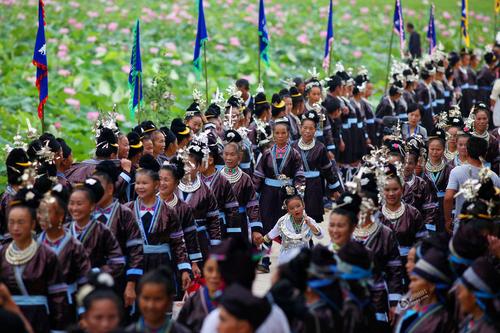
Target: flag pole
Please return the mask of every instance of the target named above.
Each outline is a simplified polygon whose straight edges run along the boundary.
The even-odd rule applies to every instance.
[[[328,76],[332,75],[331,74],[332,59],[333,53],[333,39],[332,39],[329,52],[329,59],[328,72]]]
[[[208,82],[208,74],[207,65],[206,44],[206,40],[203,44],[204,62],[204,68],[205,82],[206,98],[207,104],[209,101]]]
[[[395,33],[391,27],[391,35],[389,48],[387,65],[386,74],[386,79],[385,84],[384,93],[387,92],[388,83],[389,79],[390,72],[390,68],[392,57],[391,58],[392,53],[392,49],[393,41]]]
[[[260,35],[258,34],[258,66],[258,82],[259,86],[261,82],[261,63],[260,46]]]
[[[42,133],[45,133],[46,132],[45,115],[45,105],[42,105],[42,114],[41,123],[42,129]]]
[[[138,125],[140,125],[141,121],[141,101],[142,87],[142,83],[141,74],[138,75],[138,82],[139,86],[138,90],[139,90],[138,94],[137,115]]]

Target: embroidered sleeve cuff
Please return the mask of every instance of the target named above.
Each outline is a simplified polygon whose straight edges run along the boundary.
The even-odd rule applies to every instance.
[[[337,183],[332,184],[328,184],[328,188],[331,190],[334,190],[338,188],[339,186],[340,188],[340,181],[335,182]]]
[[[192,261],[200,260],[202,259],[202,255],[199,251],[198,253],[195,253],[189,254],[189,259]]]
[[[179,271],[185,270],[189,270],[190,272],[191,268],[191,265],[188,263],[179,263],[177,266]]]
[[[128,183],[132,182],[131,181],[131,177],[125,172],[121,172],[119,176],[121,176],[119,177],[123,179]]]
[[[214,240],[210,240],[210,244],[213,246],[217,245],[221,243],[221,240],[213,239]]]
[[[242,229],[241,231],[241,228],[228,228],[226,229],[227,233],[241,233]]]
[[[402,297],[401,294],[393,294],[391,293],[388,295],[389,301],[399,301],[401,298]]]
[[[126,247],[132,247],[140,245],[142,246],[144,242],[143,241],[142,239],[131,239],[126,242]]]
[[[143,275],[143,270],[141,269],[135,268],[131,268],[133,269],[129,269],[126,271],[126,275],[128,276],[133,275]]]

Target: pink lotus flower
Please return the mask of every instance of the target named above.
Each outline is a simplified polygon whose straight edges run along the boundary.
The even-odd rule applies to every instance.
[[[150,53],[154,54],[158,54],[159,50],[157,47],[152,47],[149,49]]]
[[[415,10],[410,9],[406,11],[406,15],[412,17],[414,17],[416,13]]]
[[[97,59],[96,60],[92,60],[91,63],[94,65],[102,65],[102,61]]]
[[[305,33],[301,33],[303,34],[300,34],[297,38],[298,41],[303,44],[309,44],[309,40],[307,35]]]
[[[69,3],[71,7],[75,8],[79,8],[80,6],[80,4],[78,2],[74,1],[73,1]]]
[[[87,119],[93,122],[94,122],[98,119],[99,115],[99,112],[95,111],[92,111],[87,113]]]
[[[96,49],[97,56],[103,56],[107,51],[106,47],[102,46],[98,46]]]
[[[117,114],[116,116],[116,120],[121,121],[125,121],[125,116],[122,114]]]
[[[70,95],[75,95],[76,93],[76,92],[73,88],[69,87],[65,87],[63,91],[67,94]]]
[[[166,44],[165,42],[165,47],[167,50],[175,52],[177,50],[176,45],[175,43],[171,42],[167,42]]]
[[[122,72],[127,73],[127,74],[130,73],[130,65],[128,64],[129,65],[125,65],[121,67]]]
[[[78,23],[74,24],[75,29],[80,30],[82,30],[84,28],[84,24],[80,22],[76,22]]]
[[[118,23],[114,22],[112,22],[108,24],[107,29],[110,31],[116,31],[118,27]]]
[[[356,0],[351,0],[350,3],[353,7],[354,6],[356,5]]]
[[[123,28],[119,31],[123,34],[128,35],[130,34],[130,29],[128,28]]]
[[[327,34],[327,31],[324,31],[324,30],[320,32],[320,37],[325,38],[326,38]]]
[[[55,122],[54,125],[55,128],[59,130],[62,126],[61,122]]]
[[[58,75],[65,77],[66,77],[72,74],[71,73],[69,70],[63,69],[59,69],[58,71]]]
[[[71,98],[67,98],[65,101],[68,105],[73,106],[75,109],[79,110],[80,108],[80,101],[76,99]]]
[[[349,45],[350,43],[350,41],[348,39],[344,38],[342,38],[341,41],[341,43],[345,45]]]
[[[92,43],[94,43],[97,39],[97,37],[95,36],[90,36],[87,38],[87,42]]]
[[[368,14],[370,11],[368,7],[361,7],[360,9],[360,13],[363,14]]]
[[[77,20],[74,18],[69,18],[68,20],[68,24],[73,25],[77,23]]]
[[[88,13],[87,11],[87,16],[91,18],[96,18],[100,15],[99,14],[98,12],[90,11]]]
[[[64,52],[68,50],[68,49],[67,45],[63,44],[61,44],[58,46],[58,50],[60,51],[64,51]]]
[[[217,51],[221,51],[225,50],[225,46],[221,44],[217,44],[216,46],[215,44],[215,48]]]
[[[171,61],[171,64],[175,66],[181,66],[183,64],[181,60],[175,59]]]
[[[352,19],[352,15],[348,13],[346,13],[342,16],[342,20],[345,21],[350,21]]]
[[[452,34],[447,30],[441,32],[444,37],[448,37]]]
[[[352,52],[353,57],[356,58],[357,58],[357,59],[362,57],[362,51],[358,50],[356,50]]]
[[[230,37],[229,41],[230,45],[238,47],[241,46],[239,39],[236,37]]]
[[[444,11],[443,13],[443,17],[445,20],[449,20],[453,17],[451,15],[448,11]]]
[[[60,30],[59,28],[59,32],[61,35],[65,35],[69,33],[69,29],[65,28],[61,28]]]

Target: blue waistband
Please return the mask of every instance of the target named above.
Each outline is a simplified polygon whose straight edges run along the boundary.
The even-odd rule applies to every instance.
[[[247,162],[245,163],[240,163],[239,167],[242,169],[250,169],[251,167],[251,162]]]
[[[444,191],[441,191],[437,192],[437,197],[440,198],[444,197],[445,196],[445,192]]]
[[[12,298],[17,305],[20,306],[44,306],[46,309],[48,315],[49,313],[48,300],[46,296],[40,295],[13,295]]]
[[[269,178],[265,178],[265,184],[269,186],[281,188],[284,185],[291,185],[291,181],[286,181],[275,179]]]
[[[320,172],[318,171],[305,171],[304,174],[305,178],[316,178],[320,176]]]
[[[374,124],[375,123],[375,119],[373,118],[369,118],[371,119],[367,119],[365,120],[366,124]]]
[[[158,245],[145,245],[143,246],[144,252],[144,254],[156,254],[167,253],[170,255],[171,252],[169,244],[162,244]]]

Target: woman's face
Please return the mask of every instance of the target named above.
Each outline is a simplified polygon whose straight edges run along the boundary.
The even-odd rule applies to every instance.
[[[237,150],[235,146],[233,144],[229,144],[224,147],[224,149],[223,158],[226,166],[231,169],[237,167],[240,161],[240,155]]]
[[[121,159],[127,159],[130,148],[129,143],[127,136],[121,134],[118,140],[119,147],[118,150],[118,158]]]
[[[444,148],[441,141],[439,140],[432,140],[429,144],[429,156],[432,162],[433,161],[440,161],[443,157],[444,152]]]
[[[302,120],[301,131],[301,135],[304,142],[308,143],[312,141],[314,137],[316,130],[316,125],[314,121],[308,120],[304,120],[303,122]]]
[[[204,267],[203,268],[203,275],[205,279],[207,288],[211,292],[215,292],[215,291],[220,289],[222,285],[222,281],[220,271],[219,273],[217,261],[213,258],[209,258],[205,263]]]
[[[476,306],[476,300],[474,294],[465,286],[461,283],[460,282],[457,286],[456,292],[456,296],[460,305],[460,309],[462,313],[468,314],[473,312]]]
[[[149,175],[142,173],[138,173],[136,177],[135,190],[140,199],[149,198],[155,195],[158,187],[159,186],[158,181],[154,181]]]
[[[447,139],[448,147],[454,149],[456,149],[457,145],[457,136],[458,128],[456,127],[450,127],[447,131]]]
[[[73,220],[78,222],[83,221],[87,221],[90,217],[95,208],[95,204],[91,202],[86,191],[76,190],[71,194],[68,206],[68,210]]]
[[[155,133],[153,135],[153,156],[157,156],[163,153],[165,149],[165,138],[164,134],[160,131],[155,131]]]
[[[349,218],[347,216],[334,213],[330,214],[330,220],[328,230],[332,242],[340,246],[342,246],[348,242],[351,238],[352,233],[354,228],[351,225]]]
[[[168,196],[172,194],[175,190],[178,184],[177,180],[175,178],[172,173],[172,171],[168,170],[161,169],[159,173],[159,179],[160,177],[159,186],[159,191],[162,196]]]
[[[468,137],[464,136],[462,136],[457,139],[457,150],[459,154],[459,155],[462,159],[466,158],[468,154],[467,151],[467,147]]]
[[[487,130],[488,126],[488,117],[485,111],[481,111],[477,112],[475,121],[474,122],[474,127],[475,131],[482,134],[483,133]]]
[[[142,140],[143,146],[143,153],[144,155],[148,154],[154,156],[154,146],[152,140],[148,139],[144,139]]]
[[[304,211],[304,206],[302,201],[298,198],[294,198],[290,200],[289,200],[287,204],[287,212],[297,220],[303,217]]]
[[[415,266],[416,252],[416,248],[414,247],[412,247],[408,253],[407,257],[407,261],[405,266],[406,270],[408,276],[411,276],[411,274]]]
[[[247,321],[240,320],[228,312],[224,307],[220,307],[219,318],[219,323],[217,327],[217,333],[248,333],[252,332],[252,328]]]
[[[10,209],[8,219],[8,230],[12,238],[16,242],[26,242],[32,237],[31,232],[34,229],[35,223],[30,212],[28,208],[24,207],[14,207]]]
[[[390,178],[391,179],[388,179],[384,187],[384,194],[385,200],[388,205],[396,205],[401,202],[402,192],[402,188],[398,182],[394,179]]]
[[[120,321],[120,314],[116,304],[112,300],[106,299],[101,299],[93,301],[91,306],[83,315],[82,325],[87,333],[106,333],[111,332],[115,330],[119,327]]]
[[[410,279],[409,290],[413,298],[418,299],[420,299],[425,295],[430,297],[434,292],[435,288],[435,285],[424,279],[420,277],[413,274],[410,277]]]
[[[289,134],[287,126],[285,125],[280,124],[275,126],[273,134],[275,142],[278,146],[284,146],[288,142]]]
[[[416,110],[416,111],[408,113],[408,122],[412,127],[416,127],[419,123],[421,119],[421,117],[420,110]]]
[[[191,130],[194,134],[197,134],[201,128],[203,124],[201,117],[197,116],[194,116],[188,120],[186,124]]]
[[[414,174],[417,163],[416,156],[415,156],[412,154],[407,154],[406,159],[405,157],[404,174],[405,177],[409,177],[413,175]]]
[[[38,209],[37,210],[37,220],[42,230],[52,229],[56,229],[61,228],[64,221],[64,210],[59,207],[57,201],[53,202],[46,200],[42,200]]]
[[[188,160],[190,165],[190,176],[192,181],[194,181],[195,180],[197,176],[201,166],[198,164],[197,163],[194,157],[190,156],[189,156]]]
[[[312,105],[319,102],[321,98],[321,89],[318,87],[312,87],[307,95],[309,104]]]
[[[286,114],[290,114],[293,104],[292,106],[292,101],[291,97],[286,97],[284,98],[285,106],[285,110]]]
[[[139,307],[142,315],[146,323],[157,323],[163,321],[165,318],[167,313],[170,309],[172,305],[172,299],[168,296],[164,285],[157,283],[150,282],[143,285],[140,291],[139,300]]]

